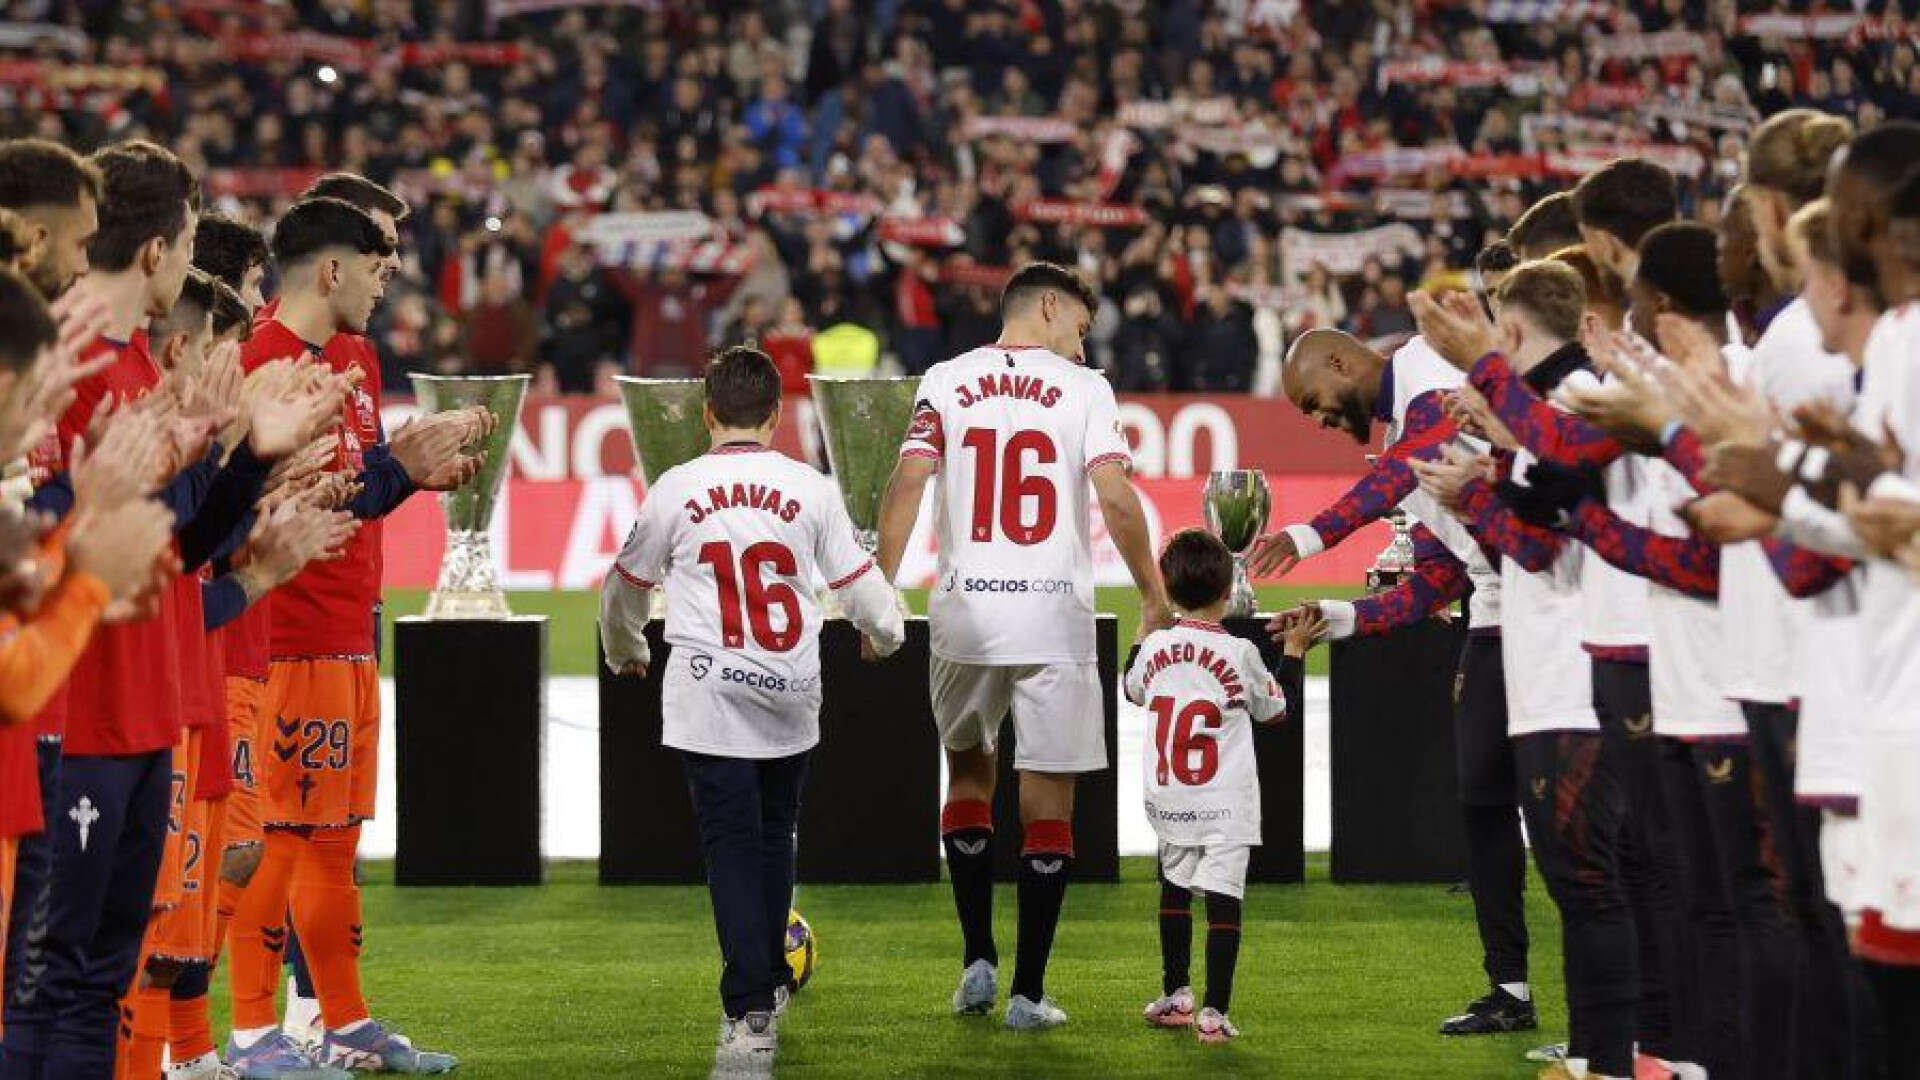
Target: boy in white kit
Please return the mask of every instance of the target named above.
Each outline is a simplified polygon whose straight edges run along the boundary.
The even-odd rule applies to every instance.
[[[998,956],[992,935],[993,835],[991,805],[996,781],[998,728],[1012,708],[1023,824],[1017,956],[1005,1024],[1014,1029],[1045,1029],[1065,1022],[1068,1016],[1044,994],[1044,976],[1073,861],[1072,811],[1077,774],[1108,767],[1097,663],[1089,504],[1097,500],[1109,534],[1141,591],[1142,621],[1151,630],[1170,621],[1143,511],[1128,478],[1132,463],[1112,390],[1098,372],[1085,368],[1082,343],[1099,300],[1090,286],[1069,268],[1035,262],[1017,270],[1003,290],[1001,340],[935,366],[922,378],[913,419],[879,512],[879,559],[883,580],[892,580],[916,521],[925,488],[937,476],[933,498],[939,569],[929,602],[931,706],[947,757],[948,787],[940,828],[963,939],[962,978],[952,1000],[958,1015],[985,1015],[996,1001]]]
[[[748,347],[721,352],[707,368],[705,417],[713,442],[709,453],[665,472],[647,493],[637,521],[603,588],[601,632],[609,666],[620,675],[644,675],[651,660],[644,632],[652,588],[668,585],[662,742],[683,755],[723,957],[721,992],[724,1009],[717,1066],[769,1070],[777,1045],[774,1024],[789,990],[783,941],[793,884],[794,832],[809,752],[819,739],[820,683],[816,581],[835,590],[850,619],[868,638],[868,653],[885,657],[900,647],[905,627],[894,596],[859,543],[833,480],[767,445],[780,419],[780,377],[770,358]]]
[[[1145,742],[1145,810],[1159,840],[1161,879],[1160,925],[1164,993],[1143,1011],[1148,1024],[1161,1027],[1194,1027],[1199,1041],[1219,1044],[1239,1035],[1227,1016],[1240,937],[1241,911],[1251,847],[1261,843],[1260,792],[1251,724],[1299,718],[1303,703],[1304,655],[1325,625],[1317,607],[1289,611],[1278,680],[1266,668],[1255,643],[1229,634],[1219,623],[1229,597],[1233,575],[1231,555],[1219,539],[1201,530],[1187,528],[1170,539],[1158,562],[1171,600],[1182,616],[1169,628],[1152,632],[1134,649],[1124,681],[1127,697],[1151,712],[1152,738]],[[1204,895],[1207,921],[1205,998],[1196,1020],[1188,975],[1191,955],[1191,902],[1194,891]]]

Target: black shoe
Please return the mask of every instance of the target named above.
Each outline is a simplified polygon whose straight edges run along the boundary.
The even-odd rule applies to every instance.
[[[1534,1004],[1529,1000],[1521,1000],[1501,987],[1495,987],[1485,996],[1470,1003],[1465,1013],[1445,1020],[1439,1028],[1442,1035],[1465,1035],[1492,1034],[1530,1030],[1537,1028],[1537,1017]]]

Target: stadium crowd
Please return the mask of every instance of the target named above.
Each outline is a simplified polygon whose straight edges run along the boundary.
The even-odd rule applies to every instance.
[[[1875,121],[1920,112],[1920,63],[1899,10],[1806,16],[1797,5],[1641,0],[1616,5],[1564,0],[1233,0],[989,0],[738,0],[708,5],[189,0],[179,4],[22,4],[53,26],[14,28],[14,61],[0,66],[8,134],[42,134],[81,147],[141,134],[175,147],[208,185],[211,206],[264,226],[320,171],[338,164],[392,187],[420,209],[404,226],[405,266],[374,329],[387,385],[404,389],[406,371],[536,371],[546,389],[591,392],[612,372],[688,373],[711,346],[759,341],[798,390],[806,370],[866,371],[883,359],[912,373],[991,338],[1007,268],[1037,257],[1077,266],[1101,288],[1090,354],[1122,390],[1275,391],[1283,346],[1305,328],[1332,325],[1375,340],[1412,332],[1411,290],[1465,277],[1475,253],[1532,202],[1633,145],[1679,174],[1683,206],[1710,219],[1738,170],[1742,140],[1761,114],[1798,104]]]

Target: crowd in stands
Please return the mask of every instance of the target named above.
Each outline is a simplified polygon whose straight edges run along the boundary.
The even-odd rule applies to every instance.
[[[407,371],[535,372],[543,389],[602,392],[611,373],[687,374],[712,346],[758,341],[798,390],[807,371],[921,370],[998,332],[997,291],[1009,268],[1039,257],[1081,267],[1102,290],[1089,356],[1123,390],[1274,391],[1285,341],[1309,326],[1337,326],[1374,339],[1412,331],[1409,291],[1470,281],[1474,256],[1535,199],[1633,146],[1680,175],[1686,212],[1714,223],[1753,123],[1792,104],[1848,114],[1865,130],[1888,116],[1920,116],[1916,24],[1882,2],[1833,14],[1729,0],[735,0],[571,5],[545,0],[218,0],[109,4],[28,0],[0,30],[0,114],[6,135],[40,134],[82,147],[143,134],[175,147],[207,182],[212,206],[264,225],[323,168],[357,170],[407,196],[416,210],[402,226],[406,261],[375,326],[386,383],[401,390]]]

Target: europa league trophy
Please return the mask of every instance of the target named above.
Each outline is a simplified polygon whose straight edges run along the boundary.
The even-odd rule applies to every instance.
[[[500,584],[489,528],[502,483],[509,468],[508,450],[531,377],[527,375],[485,376],[448,376],[413,374],[411,378],[420,408],[428,415],[481,405],[493,414],[497,424],[481,446],[464,448],[484,451],[484,461],[479,473],[456,490],[441,495],[449,533],[435,586],[423,612],[428,619],[507,619],[512,614]]]
[[[919,377],[836,377],[808,375],[817,414],[823,429],[828,460],[862,544],[870,554],[877,552],[879,504],[908,431],[917,394]],[[836,617],[840,610],[830,589],[821,600],[828,617]]]
[[[1370,595],[1386,591],[1394,587],[1412,573],[1416,562],[1408,517],[1403,508],[1396,506],[1385,517],[1392,530],[1392,538],[1366,573],[1366,591]],[[1369,466],[1377,459],[1377,455],[1367,455]]]
[[[702,455],[711,448],[711,438],[704,421],[704,379],[694,378],[646,378],[619,376],[615,379],[623,400],[638,464],[649,490],[666,471]],[[664,589],[655,588],[649,614],[665,618]]]
[[[1238,469],[1210,472],[1203,494],[1203,512],[1207,528],[1223,541],[1233,556],[1233,583],[1227,610],[1228,616],[1241,617],[1252,615],[1258,605],[1246,568],[1246,550],[1264,531],[1270,511],[1270,494],[1264,474],[1261,470]]]

